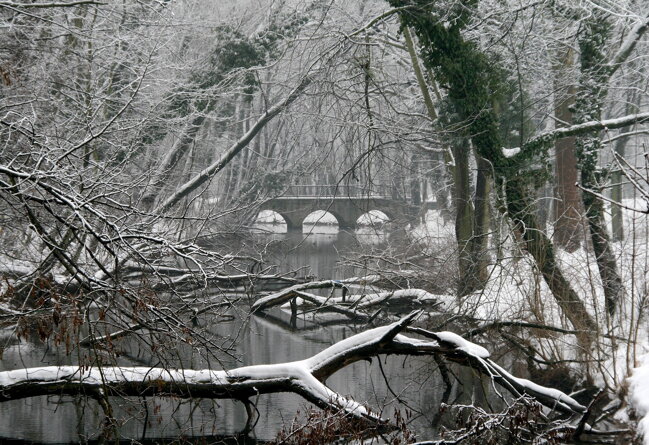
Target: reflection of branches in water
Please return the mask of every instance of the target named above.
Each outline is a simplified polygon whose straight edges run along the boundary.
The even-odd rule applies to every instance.
[[[362,323],[356,323],[346,319],[334,319],[326,320],[319,318],[316,320],[311,321],[305,318],[298,318],[294,323],[292,317],[288,320],[272,313],[269,310],[255,315],[258,321],[264,321],[286,332],[295,333],[316,332],[325,327],[336,326],[343,326],[349,329],[354,333],[357,333],[366,325]],[[328,344],[328,341],[316,337],[309,340],[317,343]],[[280,314],[288,314],[281,310]],[[300,324],[296,323],[299,319]]]

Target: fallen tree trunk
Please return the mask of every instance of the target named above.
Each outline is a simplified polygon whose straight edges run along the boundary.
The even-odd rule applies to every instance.
[[[307,290],[316,289],[322,289],[331,288],[332,290],[336,288],[345,288],[345,286],[342,282],[334,280],[326,280],[322,281],[299,284],[283,289],[279,291],[258,299],[253,303],[251,312],[256,312],[263,311],[271,307],[281,305],[299,296],[298,294],[303,293]],[[317,297],[325,299],[324,297]]]
[[[315,282],[299,284],[292,286],[258,299],[252,306],[252,312],[260,312],[275,306],[280,306],[289,302],[294,305],[300,306],[306,303],[325,309],[347,315],[353,318],[366,318],[367,316],[355,309],[365,309],[380,305],[411,305],[415,306],[428,305],[444,305],[440,296],[432,294],[422,289],[404,289],[371,293],[347,295],[348,290],[347,283],[333,280]],[[308,290],[327,288],[335,289],[339,288],[343,289],[343,296],[331,296],[325,297],[306,292]]]
[[[491,361],[487,350],[450,332],[431,332],[415,328],[410,330],[429,338],[425,340],[400,335],[422,311],[416,311],[390,325],[365,331],[341,341],[305,360],[277,364],[249,366],[228,370],[202,370],[137,367],[102,367],[56,366],[22,369],[0,372],[0,402],[43,395],[85,395],[96,398],[104,407],[107,396],[130,396],[137,397],[154,395],[190,398],[223,398],[240,400],[246,403],[249,398],[261,394],[284,392],[294,392],[322,409],[341,410],[351,416],[381,426],[389,427],[388,423],[364,406],[329,389],[323,382],[336,371],[352,363],[381,354],[427,355],[440,354],[458,363],[472,367],[485,374],[516,396],[524,394],[530,395],[546,406],[568,414],[584,413],[586,408],[561,391],[543,387],[527,380],[516,378]]]
[[[361,294],[354,294],[343,297],[338,297],[334,298],[334,303],[352,303],[354,307],[361,309],[383,304],[390,305],[443,305],[439,295],[432,294],[422,289],[401,289],[399,290]]]

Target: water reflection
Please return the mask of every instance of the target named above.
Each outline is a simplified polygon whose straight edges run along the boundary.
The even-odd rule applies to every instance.
[[[259,243],[270,243],[267,250],[271,255],[269,263],[279,265],[279,271],[285,273],[295,271],[306,266],[308,271],[304,274],[323,279],[342,279],[353,276],[365,275],[369,271],[339,264],[340,257],[358,253],[367,247],[380,247],[389,241],[389,231],[383,226],[362,225],[352,232],[339,230],[337,226],[320,224],[311,226],[304,225],[302,232],[294,231],[286,231],[286,224],[268,224],[256,223],[254,235]]]
[[[381,228],[376,227],[371,225],[366,225],[364,226],[360,226],[356,229],[354,233],[355,237],[361,244],[368,245],[379,245],[385,243],[388,239],[388,235],[386,230]]]
[[[233,345],[232,356],[223,354],[209,361],[191,345],[179,344],[167,354],[175,358],[171,365],[181,367],[226,369],[245,365],[294,361],[314,355],[333,343],[353,335],[363,329],[352,324],[324,327],[315,323],[312,314],[298,316],[297,329],[290,328],[290,314],[281,310],[272,311],[267,318],[249,317],[245,307],[232,311],[234,319],[229,320],[205,313],[197,321],[212,341],[222,346]],[[333,390],[384,411],[383,416],[390,417],[395,408],[397,395],[417,409],[412,426],[423,438],[432,435],[431,419],[437,411],[444,388],[434,363],[430,357],[380,357],[381,364],[391,386],[387,386],[377,361],[355,363],[330,377],[327,383]],[[235,434],[243,429],[247,418],[243,404],[229,400],[183,400],[156,397],[144,399],[128,398],[112,398],[114,413],[119,422],[119,433],[124,438],[139,440],[147,438]],[[362,227],[353,233],[338,230],[336,226],[322,225],[302,233],[282,231],[282,224],[257,224],[256,240],[266,245],[269,263],[276,264],[284,272],[307,267],[306,273],[322,279],[336,279],[365,274],[364,270],[343,266],[338,263],[341,254],[358,251],[364,245],[376,245],[385,242],[388,237],[385,231],[369,226]],[[49,396],[0,403],[0,437],[13,437],[31,441],[52,442],[81,442],[100,435],[103,413],[91,398]],[[260,415],[254,434],[260,439],[271,439],[308,404],[299,396],[291,394],[274,394],[259,397],[255,402]],[[66,356],[58,353],[56,348],[23,341],[7,348],[0,363],[0,370],[76,363],[86,352]],[[119,365],[157,365],[159,360],[132,335],[116,342],[115,346],[120,352]]]
[[[311,276],[325,279],[339,279],[344,278],[345,270],[338,267],[339,250],[357,243],[347,232],[339,232],[335,226],[319,226],[320,231],[307,231],[303,233],[295,231],[281,232],[265,227],[255,233],[256,240],[261,244],[266,243],[267,263],[277,265],[279,272],[287,273],[298,271],[298,276]]]
[[[304,222],[302,229],[302,233],[307,234],[336,236],[340,232],[338,226],[335,224],[311,224]]]
[[[299,316],[298,326],[314,326],[305,332],[287,330],[290,314],[277,309],[267,318],[245,316],[228,323],[215,323],[209,316],[198,321],[216,338],[236,340],[233,357],[222,356],[220,365],[205,362],[191,347],[180,347],[175,353],[183,366],[225,368],[256,364],[288,362],[312,356],[334,343],[362,331],[363,327],[350,326],[316,327],[310,314]],[[247,419],[243,404],[229,400],[182,400],[158,397],[142,399],[112,397],[111,401],[121,437],[136,440],[147,438],[235,434],[243,429]],[[40,442],[80,442],[97,437],[101,431],[103,413],[91,398],[49,396],[0,403],[0,437],[11,437]],[[411,358],[389,357],[379,359],[394,392],[401,397],[431,413],[435,411],[442,393],[439,378],[430,379],[435,366],[431,358]],[[345,368],[329,378],[327,384],[334,390],[374,407],[384,409],[384,416],[391,416],[396,406],[393,395],[385,384],[379,365],[359,362]],[[282,427],[291,421],[299,410],[303,412],[309,404],[295,394],[271,394],[253,400],[261,416],[253,433],[260,439],[272,439]],[[1,370],[23,367],[41,366],[76,362],[75,358],[58,355],[54,350],[38,346],[25,347],[25,343],[6,349]],[[123,365],[156,364],[157,359],[131,338],[115,344],[123,353],[118,362]],[[414,421],[413,429],[431,432],[430,418],[427,414]]]

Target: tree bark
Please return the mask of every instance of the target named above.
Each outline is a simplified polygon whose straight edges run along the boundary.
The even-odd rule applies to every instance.
[[[488,250],[490,219],[490,201],[489,201],[491,186],[491,164],[476,153],[476,163],[477,167],[476,182],[476,187],[473,202],[474,215],[473,226],[473,233],[471,243],[471,260],[472,258],[471,270],[467,278],[472,281],[472,291],[482,289],[485,285],[488,278],[488,271],[489,257]]]
[[[578,180],[577,161],[575,151],[575,136],[569,136],[555,141],[555,163],[556,172],[554,241],[560,246],[571,252],[579,248],[581,240],[579,228],[581,224],[583,209],[580,192],[576,184]],[[563,91],[559,88],[561,73],[565,67],[572,65],[573,51],[569,49],[562,54],[559,66],[555,68],[555,113],[558,128],[573,125],[573,113],[571,107],[575,104],[576,87],[571,85]]]
[[[452,149],[455,162],[454,170],[455,176],[453,187],[453,192],[455,212],[455,233],[457,245],[459,274],[458,281],[458,296],[462,297],[475,290],[474,280],[469,277],[473,267],[472,249],[471,242],[473,234],[474,211],[471,200],[471,181],[469,165],[469,142],[463,139],[454,144]]]
[[[606,14],[601,11],[595,11],[584,23],[584,28],[579,41],[581,56],[581,73],[579,94],[575,106],[575,118],[578,123],[594,120],[601,120],[603,102],[607,94],[607,85],[610,78],[609,70],[605,69],[608,37],[612,26]],[[613,315],[624,291],[621,278],[618,272],[616,259],[611,249],[609,236],[604,217],[604,202],[597,194],[586,192],[582,195],[595,256],[604,291],[606,309],[609,315]],[[601,193],[603,177],[598,171],[599,153],[603,146],[597,130],[579,136],[576,141],[578,163],[581,174],[581,184],[585,189]]]

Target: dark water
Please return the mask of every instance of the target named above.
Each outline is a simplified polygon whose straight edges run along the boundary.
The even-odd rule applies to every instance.
[[[315,354],[330,345],[363,330],[352,325],[320,327],[307,315],[298,320],[299,331],[287,330],[289,314],[277,309],[266,318],[246,316],[242,311],[234,311],[234,321],[200,320],[216,338],[234,345],[233,358],[223,355],[219,364],[205,362],[200,352],[184,346],[177,353],[179,366],[199,368],[207,366],[227,368],[255,364],[286,362],[305,358]],[[332,389],[385,412],[384,416],[391,417],[398,398],[406,401],[411,410],[411,428],[423,439],[433,434],[432,419],[438,411],[443,385],[432,358],[380,357],[381,364],[390,386],[386,385],[378,361],[357,363],[333,375],[327,382]],[[245,426],[246,414],[242,403],[226,400],[178,400],[170,398],[126,399],[112,398],[111,402],[118,422],[121,437],[139,440],[148,438],[236,434]],[[95,438],[100,434],[103,415],[97,403],[90,399],[69,397],[49,396],[0,403],[0,437],[52,443],[77,442]],[[364,234],[338,233],[336,229],[329,227],[322,233],[259,234],[259,241],[268,243],[268,254],[286,271],[308,266],[308,273],[321,278],[340,278],[364,272],[357,269],[340,267],[337,262],[341,252],[349,252],[368,244],[379,244],[387,239],[385,233],[368,231]],[[260,439],[272,439],[282,427],[294,419],[298,411],[302,412],[310,406],[298,396],[289,393],[260,396],[255,402],[259,413],[259,420],[252,435]],[[23,341],[19,343],[7,343],[0,365],[1,370],[29,367],[75,363],[79,357],[62,355],[55,349]],[[117,361],[123,365],[156,365],[155,358],[135,341],[127,341],[121,345],[126,353]],[[6,332],[3,337],[10,338],[12,332]]]

